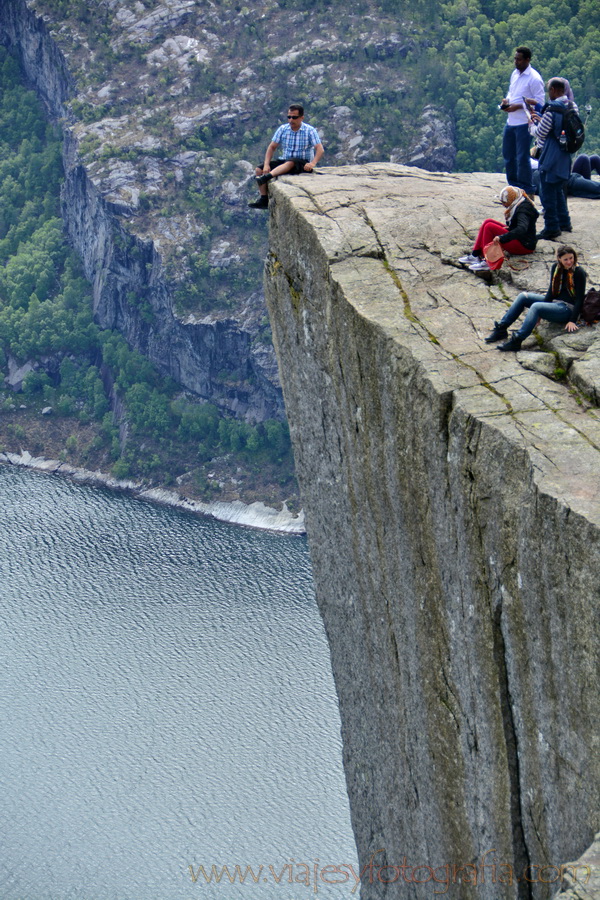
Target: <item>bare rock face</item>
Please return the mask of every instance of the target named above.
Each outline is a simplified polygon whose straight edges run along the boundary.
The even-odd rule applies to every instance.
[[[411,148],[408,160],[397,158],[393,155],[391,162],[407,162],[412,166],[423,168],[430,171],[453,171],[456,154],[454,139],[454,128],[449,116],[431,106],[427,106],[424,110],[419,125],[416,144]]]
[[[500,175],[454,176],[398,166],[370,165],[280,181],[271,189],[271,252],[265,283],[306,518],[318,598],[328,634],[341,709],[346,774],[363,876],[363,898],[432,898],[434,890],[456,898],[499,900],[549,897],[558,887],[540,867],[579,857],[598,828],[600,782],[598,665],[600,533],[600,411],[569,383],[523,366],[515,354],[502,354],[482,340],[519,290],[546,287],[554,246],[544,241],[525,267],[482,278],[455,263],[469,248],[481,220],[494,214],[493,198],[504,181]],[[600,274],[594,241],[593,202],[570,201],[576,245],[593,284]],[[541,349],[534,336],[524,346],[526,360],[552,352],[553,332]],[[584,341],[571,368],[577,374],[594,348]]]
[[[591,847],[577,860],[566,865],[564,869],[563,888],[559,896],[559,900],[596,900],[600,895],[600,833],[597,833]]]

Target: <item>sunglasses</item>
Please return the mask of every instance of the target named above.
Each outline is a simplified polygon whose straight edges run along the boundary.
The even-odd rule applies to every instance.
[[[295,119],[293,120],[300,118],[300,116],[298,115],[288,115],[287,118],[290,119]]]

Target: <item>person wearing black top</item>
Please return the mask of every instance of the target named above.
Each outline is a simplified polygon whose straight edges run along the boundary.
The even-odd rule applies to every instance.
[[[559,245],[557,252],[557,260],[552,267],[549,287],[546,295],[528,292],[520,293],[510,308],[499,322],[494,323],[494,328],[485,341],[491,343],[506,339],[508,335],[508,327],[515,322],[524,310],[529,309],[524,322],[508,341],[497,348],[502,351],[519,351],[522,343],[531,333],[540,318],[551,322],[565,323],[565,331],[572,332],[577,330],[576,322],[580,314],[585,294],[586,280],[586,272],[577,262],[577,254],[573,247],[566,245]]]
[[[471,253],[457,260],[462,264],[468,266],[472,272],[490,271],[490,266],[484,258],[484,249],[488,243],[494,242],[501,245],[504,251],[513,255],[523,255],[533,253],[536,247],[536,221],[539,214],[525,192],[520,188],[508,186],[502,190],[499,199],[505,209],[505,225],[493,219],[486,219],[481,225]]]

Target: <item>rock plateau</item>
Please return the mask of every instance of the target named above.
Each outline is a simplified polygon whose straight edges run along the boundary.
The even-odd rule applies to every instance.
[[[543,241],[537,253],[492,277],[475,276],[454,261],[468,251],[480,221],[496,211],[492,200],[504,181],[500,175],[455,176],[390,165],[367,165],[285,180],[271,188],[270,257],[265,284],[306,517],[318,599],[328,634],[342,717],[345,767],[361,866],[410,866],[400,887],[391,868],[363,883],[363,897],[428,897],[446,889],[414,866],[458,866],[447,896],[488,900],[550,897],[558,885],[542,884],[538,867],[580,857],[598,829],[600,775],[598,686],[600,527],[600,414],[597,404],[598,329],[586,328],[569,339],[556,326],[529,340],[522,355],[502,354],[482,340],[520,288],[545,290],[555,245]],[[592,201],[573,201],[574,241],[592,284],[600,277]],[[568,372],[566,382],[547,377],[549,359]],[[534,353],[547,365],[531,365]]]

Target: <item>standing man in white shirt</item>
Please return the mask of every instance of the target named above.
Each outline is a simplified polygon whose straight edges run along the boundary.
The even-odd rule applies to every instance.
[[[529,119],[523,97],[532,98],[542,106],[545,99],[543,79],[537,71],[530,66],[531,50],[523,46],[516,49],[514,58],[515,68],[511,76],[508,94],[501,102],[500,108],[508,114],[503,137],[503,152],[507,181],[512,186],[519,187],[532,196],[534,192],[531,173],[530,156],[531,140],[529,130]]]

